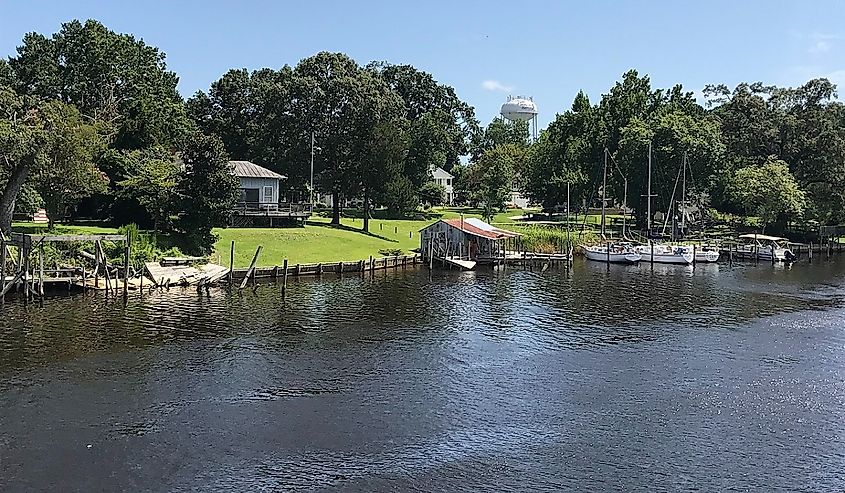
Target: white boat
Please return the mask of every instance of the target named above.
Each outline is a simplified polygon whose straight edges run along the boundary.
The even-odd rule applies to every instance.
[[[592,246],[582,245],[582,248],[588,260],[604,262],[627,264],[637,264],[643,256],[627,245],[613,245],[609,245],[610,251],[608,254],[608,246]]]
[[[733,255],[738,258],[745,259],[765,261],[772,261],[783,262],[792,262],[797,260],[797,256],[790,250],[787,238],[755,234],[745,234],[738,237],[743,243],[737,246],[733,250]]]
[[[647,262],[652,262],[659,263],[670,264],[689,265],[693,263],[694,258],[692,250],[688,250],[684,247],[659,244],[650,245],[640,245],[633,248],[641,255],[643,260]]]
[[[715,263],[719,261],[720,257],[720,252],[718,247],[710,245],[700,245],[692,246],[686,245],[681,247],[691,254],[694,252],[696,263]]]

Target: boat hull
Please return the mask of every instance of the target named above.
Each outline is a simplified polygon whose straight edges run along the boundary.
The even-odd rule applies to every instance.
[[[612,250],[609,256],[605,248],[596,248],[584,247],[583,250],[587,259],[592,261],[616,263],[621,264],[637,264],[642,258],[641,254],[634,252],[613,252]]]
[[[682,251],[674,251],[670,249],[655,249],[653,256],[651,248],[647,246],[637,247],[637,252],[641,254],[643,261],[649,262],[678,265],[689,265],[693,263],[693,256],[692,252]]]

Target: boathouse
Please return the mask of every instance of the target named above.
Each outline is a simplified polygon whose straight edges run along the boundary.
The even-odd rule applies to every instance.
[[[244,227],[253,226],[273,226],[286,223],[305,224],[306,219],[311,215],[309,205],[285,200],[281,190],[282,181],[287,180],[285,176],[248,161],[230,161],[232,172],[239,180],[240,198],[238,203],[232,213],[231,225]]]
[[[425,258],[432,256],[439,259],[459,258],[480,262],[494,260],[503,256],[511,241],[521,237],[521,234],[495,227],[477,218],[455,218],[440,220],[420,230],[420,250]]]

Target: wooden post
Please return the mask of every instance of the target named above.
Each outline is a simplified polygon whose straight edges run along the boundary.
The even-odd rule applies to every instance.
[[[372,272],[374,272],[375,267],[374,260],[372,255],[370,255],[369,258],[369,270]]]
[[[283,261],[283,274],[282,295],[284,296],[286,292],[288,275],[288,260],[286,257]]]
[[[729,267],[732,267],[733,261],[733,245],[729,244],[729,249],[728,247],[729,253]]]
[[[0,302],[5,302],[6,272],[6,246],[5,235],[0,231],[0,293],[3,293]]]
[[[610,262],[610,242],[607,242],[606,245],[606,259],[608,267],[609,270]]]
[[[433,269],[433,237],[432,235],[429,239],[429,270]]]
[[[654,248],[653,240],[651,239],[649,239],[650,253],[650,263],[653,269],[654,259]]]
[[[23,261],[22,265],[24,270],[23,279],[23,284],[25,292],[25,300],[29,300],[30,296],[29,275],[29,262],[31,241],[28,236],[23,236]]]
[[[255,266],[257,262],[262,247],[260,244],[257,248],[248,270],[244,279],[239,287],[239,289],[245,288],[251,276],[254,282],[254,279]]]
[[[394,234],[398,234],[398,228],[396,225],[394,228]]]
[[[97,243],[95,240],[94,245],[94,258],[95,256],[94,262],[95,266],[94,267],[94,271],[95,283],[94,281],[95,288],[99,288],[99,251],[97,247]]]
[[[777,260],[775,253],[775,249],[774,245],[771,245],[770,250],[771,248],[772,265],[775,265]]]
[[[233,284],[233,268],[234,258],[235,246],[235,242],[234,240],[231,241],[230,256],[228,279],[230,289]]]
[[[809,262],[811,265],[813,258],[813,247],[812,242],[809,242],[808,255]]]
[[[123,295],[125,299],[128,295],[128,281],[129,277],[130,255],[131,251],[130,238],[128,234],[126,235],[125,246],[124,271],[123,280],[124,285],[123,288]]]
[[[697,244],[693,244],[693,254],[692,265],[694,269],[696,266]]]
[[[43,244],[44,242],[43,237],[39,244],[39,296],[43,301],[44,293],[44,257]]]
[[[317,273],[318,275],[322,275],[323,273],[323,268],[322,263],[318,263],[317,269]]]

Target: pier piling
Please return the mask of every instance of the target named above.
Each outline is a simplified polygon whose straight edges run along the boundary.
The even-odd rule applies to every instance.
[[[283,261],[283,275],[282,292],[282,296],[284,297],[286,293],[288,274],[288,260],[286,257]]]

